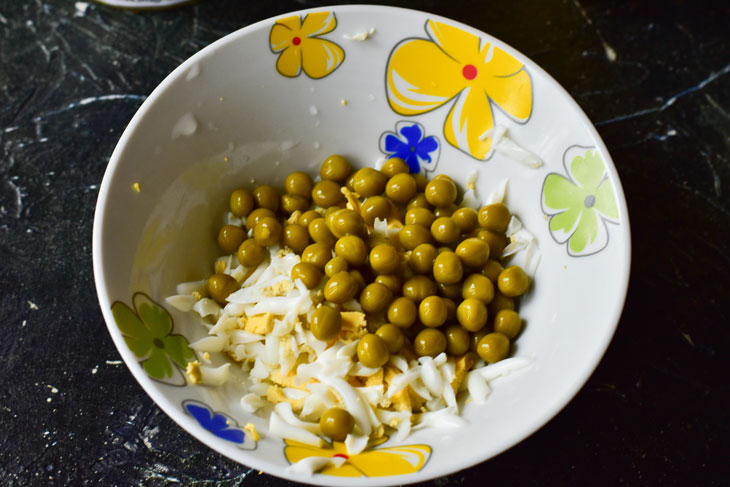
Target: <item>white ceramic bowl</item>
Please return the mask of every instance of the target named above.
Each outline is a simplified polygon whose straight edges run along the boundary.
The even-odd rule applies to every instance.
[[[298,12],[260,22],[226,36],[187,60],[160,84],[134,116],[113,153],[100,190],[94,225],[93,260],[98,296],[112,338],[133,375],[160,407],[188,432],[213,449],[243,464],[287,479],[324,485],[381,485],[424,481],[474,465],[506,450],[537,430],[565,406],[592,373],[611,339],[623,307],[630,265],[630,238],[628,214],[619,179],[604,144],[582,111],[558,84],[528,58],[491,36],[450,20],[422,12],[374,6],[346,6]],[[470,426],[454,429],[425,429],[412,433],[402,445],[419,445],[411,457],[400,454],[412,467],[396,468],[397,476],[384,476],[380,466],[393,464],[394,440],[347,462],[358,465],[359,479],[320,474],[308,477],[290,472],[283,441],[267,434],[267,419],[246,413],[239,404],[240,390],[232,385],[216,388],[187,385],[181,367],[180,340],[194,341],[206,334],[195,318],[164,304],[179,282],[206,278],[218,251],[214,239],[230,191],[253,180],[280,184],[291,169],[315,172],[326,155],[339,152],[361,167],[410,147],[422,157],[411,158],[416,169],[448,174],[461,184],[478,169],[477,192],[483,198],[509,177],[507,204],[537,238],[542,256],[531,291],[520,306],[527,325],[517,344],[516,355],[534,358],[530,367],[493,383],[493,392],[484,405],[466,404],[462,413]],[[505,144],[478,137],[492,127],[505,128],[511,141],[539,156],[545,165],[535,169],[515,161]],[[252,422],[264,436],[257,442],[241,428]],[[170,323],[165,312],[152,317],[156,303],[171,314]],[[149,371],[165,375],[161,381],[150,376]]]

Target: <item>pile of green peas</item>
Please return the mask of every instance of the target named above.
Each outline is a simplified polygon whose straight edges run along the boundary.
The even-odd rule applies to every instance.
[[[392,355],[408,350],[413,355],[434,357],[443,352],[456,357],[472,352],[491,364],[508,357],[511,342],[519,335],[523,323],[516,310],[516,299],[527,291],[531,281],[520,266],[503,266],[499,259],[507,242],[505,233],[512,215],[503,203],[487,205],[478,210],[456,205],[460,192],[452,178],[439,174],[429,181],[424,175],[410,173],[407,164],[400,158],[390,158],[380,170],[366,168],[355,170],[343,156],[331,155],[321,164],[319,183],[302,170],[286,176],[283,194],[270,185],[261,185],[252,190],[238,188],[230,194],[229,211],[245,220],[244,226],[224,225],[217,236],[222,251],[235,255],[243,266],[256,267],[268,256],[267,246],[284,245],[301,256],[301,261],[292,268],[291,279],[300,279],[308,289],[320,289],[324,301],[315,309],[308,325],[316,339],[333,341],[342,329],[341,306],[356,298],[367,317],[369,333],[360,338],[357,348],[357,359],[368,368],[382,367]],[[208,294],[221,304],[241,285],[232,277],[218,272],[208,280]],[[371,230],[377,218],[402,227],[396,237],[386,238]],[[348,206],[348,196],[357,198],[357,204]]]

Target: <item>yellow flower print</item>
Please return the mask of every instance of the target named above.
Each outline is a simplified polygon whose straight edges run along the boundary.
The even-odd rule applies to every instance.
[[[302,70],[309,77],[315,79],[323,78],[334,71],[342,62],[345,56],[344,52],[340,46],[328,40],[318,37],[335,29],[337,22],[334,12],[318,12],[308,14],[302,19],[298,16],[292,16],[278,20],[271,29],[269,39],[271,50],[275,53],[280,53],[276,65],[277,71],[284,76],[291,77],[299,76]]]
[[[289,462],[294,463],[300,460],[313,457],[324,457],[328,458],[337,457],[344,458],[345,462],[341,466],[329,465],[318,472],[327,475],[346,477],[375,477],[406,474],[418,472],[425,464],[431,455],[431,448],[426,445],[410,445],[377,449],[370,449],[355,455],[348,455],[346,445],[342,442],[333,442],[331,446],[320,448],[292,441],[286,439],[285,456]],[[384,437],[378,444],[386,441],[388,437]]]
[[[496,105],[514,120],[523,124],[529,119],[532,109],[532,86],[530,77],[522,63],[498,47],[474,35],[444,23],[428,21],[425,27],[430,39],[406,39],[394,48],[387,65],[387,95],[392,110],[403,115],[417,115],[431,111],[455,99],[444,125],[444,136],[449,143],[475,158],[483,160],[490,156],[492,142],[490,137],[480,139],[486,131],[494,126],[492,104]]]

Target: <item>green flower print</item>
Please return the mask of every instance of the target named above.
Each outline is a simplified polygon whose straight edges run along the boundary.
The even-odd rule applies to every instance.
[[[561,244],[567,242],[568,255],[577,256],[591,255],[600,251],[608,245],[608,230],[605,222],[619,223],[618,209],[613,185],[608,177],[605,165],[597,150],[578,146],[573,146],[565,152],[564,163],[568,177],[553,173],[549,174],[544,181],[542,193],[542,208],[544,213],[550,216],[549,229],[554,239]]]
[[[172,318],[168,312],[143,293],[138,293],[133,296],[134,311],[124,303],[117,301],[112,306],[112,312],[115,321],[128,347],[141,361],[142,367],[150,377],[168,383],[184,385],[185,381],[180,371],[174,367],[172,362],[181,368],[185,368],[188,362],[195,359],[195,354],[189,346],[187,339],[181,335],[171,334],[173,327]]]

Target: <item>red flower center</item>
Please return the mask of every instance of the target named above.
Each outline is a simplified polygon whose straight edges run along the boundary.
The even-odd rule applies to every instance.
[[[333,457],[340,457],[346,459],[350,458],[348,456],[344,454],[338,454],[340,453],[333,455]]]
[[[296,46],[300,45],[301,41],[302,40],[298,37],[293,37],[292,42],[292,44]]]
[[[476,77],[478,73],[477,69],[474,65],[468,64],[463,67],[462,71],[462,75],[468,80],[472,80]]]

